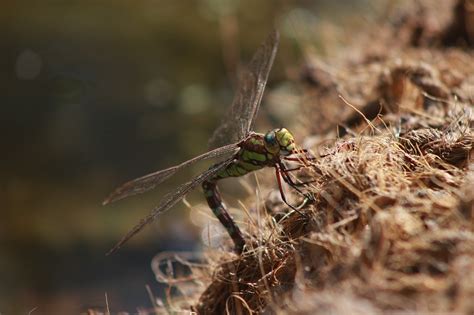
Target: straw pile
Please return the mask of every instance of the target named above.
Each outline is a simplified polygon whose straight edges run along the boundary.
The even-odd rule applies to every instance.
[[[290,211],[278,200],[268,199],[261,209],[249,208],[255,223],[259,212],[260,225],[246,225],[246,232],[251,240],[248,250],[240,257],[224,251],[208,253],[206,265],[188,264],[192,272],[188,279],[200,284],[201,291],[192,293],[182,282],[170,283],[198,298],[190,297],[183,303],[169,301],[172,310],[188,307],[200,314],[239,314],[260,313],[273,314],[378,314],[388,312],[445,312],[474,313],[474,94],[474,58],[469,48],[474,42],[474,22],[468,1],[443,1],[444,9],[421,4],[404,12],[397,12],[384,24],[365,32],[346,47],[345,54],[333,54],[330,59],[312,58],[302,69],[300,79],[304,92],[302,109],[305,119],[299,138],[306,136],[305,144],[318,158],[304,161],[306,166],[291,176],[310,183],[301,187],[313,197],[300,213]],[[275,181],[262,184],[274,188]],[[294,200],[302,199],[295,194]]]

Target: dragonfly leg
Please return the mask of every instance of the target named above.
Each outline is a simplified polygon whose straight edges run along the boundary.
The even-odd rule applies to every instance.
[[[215,181],[205,181],[202,185],[208,204],[214,214],[218,219],[227,231],[229,235],[232,239],[234,243],[234,249],[237,254],[241,254],[243,251],[245,245],[245,241],[243,237],[242,233],[230,214],[227,209],[220,196],[220,193],[217,186]]]
[[[288,170],[284,168],[284,164],[280,164],[278,168],[277,169],[278,172],[287,184],[290,186],[303,196],[304,198],[303,202],[297,207],[297,209],[301,209],[302,208],[311,201],[314,201],[314,197],[309,194],[305,193],[297,187],[308,183],[314,182],[315,181],[310,181],[306,183],[305,182],[299,183],[295,183],[292,178],[288,175]]]
[[[282,169],[283,172],[287,173],[300,170],[301,169],[307,166],[302,165],[297,167],[291,168]]]
[[[310,153],[307,149],[299,149],[301,150],[296,150],[296,152],[290,156],[286,156],[282,157],[282,159],[290,161],[313,161],[317,159],[317,158]]]
[[[280,172],[282,173],[282,177],[286,183],[292,187],[298,192],[304,196],[306,197],[308,196],[297,187],[302,186],[316,182],[316,180],[312,180],[304,182],[295,182],[288,173],[292,171],[298,170],[298,169],[304,167],[297,167],[293,169],[286,169],[284,165],[283,164],[279,164]]]
[[[281,197],[285,204],[289,206],[291,209],[295,211],[299,214],[303,216],[307,216],[301,212],[300,209],[306,205],[307,201],[306,202],[307,197],[305,195],[305,199],[302,204],[296,207],[290,204],[286,199],[286,197],[283,191],[282,182],[281,184],[282,173],[279,166],[278,167],[278,163],[275,167],[277,180]]]
[[[301,162],[306,160],[308,161],[312,161],[316,160],[316,157],[307,156],[301,157],[293,157],[295,156],[289,157],[286,156],[281,158],[284,160],[290,161]]]
[[[281,172],[285,175],[282,175],[285,182],[294,188],[299,192],[301,191],[295,187],[302,186],[303,186],[316,182],[316,180],[312,180],[303,182],[295,182],[288,173],[299,170],[305,167],[304,165],[293,168],[287,168],[282,164],[280,164],[280,166]]]

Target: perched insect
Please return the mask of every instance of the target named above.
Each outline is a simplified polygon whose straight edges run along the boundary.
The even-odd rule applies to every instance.
[[[199,161],[212,158],[221,158],[225,160],[212,166],[206,171],[176,189],[164,197],[161,203],[156,207],[134,227],[111,249],[108,254],[114,252],[160,214],[169,209],[199,185],[202,185],[207,202],[215,215],[226,229],[234,243],[236,252],[240,254],[243,250],[245,243],[242,233],[230,215],[221,199],[216,183],[223,178],[242,176],[253,171],[266,167],[274,167],[283,201],[294,210],[299,211],[287,202],[281,187],[281,178],[302,194],[289,174],[282,160],[296,161],[302,159],[297,157],[289,157],[289,155],[307,152],[303,150],[297,150],[293,136],[286,128],[273,129],[265,134],[250,132],[258,111],[270,70],[274,60],[279,40],[279,34],[275,29],[262,44],[256,52],[241,78],[239,87],[225,121],[216,129],[208,144],[212,150],[180,164],[130,181],[117,188],[103,203],[104,205],[132,195],[143,193],[152,189],[173,175],[178,171]]]

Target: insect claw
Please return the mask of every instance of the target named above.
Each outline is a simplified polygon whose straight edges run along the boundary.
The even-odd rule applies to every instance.
[[[311,197],[306,196],[302,203],[298,206],[296,207],[292,205],[288,204],[290,203],[285,202],[291,209],[295,211],[302,216],[307,218],[308,216],[307,214],[300,211],[302,209],[307,205],[309,201],[313,201],[314,199]]]
[[[300,215],[304,217],[307,217],[307,215],[299,210],[301,209],[300,207],[301,205],[297,207],[292,206],[290,207]]]
[[[238,241],[234,240],[235,244],[234,250],[236,254],[241,255],[242,253],[246,248],[247,247],[245,241],[244,242],[242,238],[241,242],[240,240]]]

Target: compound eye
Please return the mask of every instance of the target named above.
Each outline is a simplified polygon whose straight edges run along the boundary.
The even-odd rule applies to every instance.
[[[269,144],[275,144],[276,142],[276,136],[274,132],[270,132],[265,135],[265,141]]]
[[[266,149],[272,153],[277,153],[280,147],[280,146],[276,138],[275,132],[271,131],[266,134],[264,138],[265,144]]]

